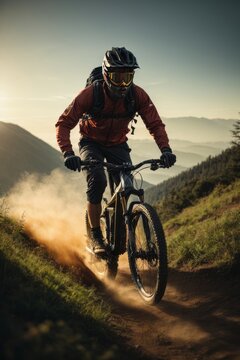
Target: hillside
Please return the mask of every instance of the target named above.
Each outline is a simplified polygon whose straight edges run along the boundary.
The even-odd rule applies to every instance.
[[[59,167],[63,168],[63,164],[60,152],[59,152],[49,145],[22,128],[16,125],[8,123],[0,122],[0,161],[1,165],[0,178],[0,193],[3,193],[9,190],[21,177],[26,172],[30,173],[49,174],[54,169]]]
[[[205,161],[175,177],[147,190],[146,193],[146,200],[153,204],[163,222],[168,241],[169,258],[171,266],[194,268],[205,265],[216,267],[223,266],[230,267],[239,262],[240,256],[240,246],[239,242],[240,226],[240,148],[238,142],[233,146],[225,150],[219,155],[212,158],[210,157]]]
[[[7,218],[1,210],[0,215],[0,300],[0,314],[1,320],[0,335],[1,339],[0,346],[1,359],[78,359],[87,360],[122,359],[126,358],[147,360],[148,358],[125,344],[116,325],[114,330],[110,328],[109,321],[111,314],[111,308],[93,286],[101,288],[95,277],[80,261],[69,269],[58,264],[47,254],[45,249],[35,244],[23,233],[20,225]],[[86,286],[86,278],[91,285]]]
[[[168,241],[168,246],[169,264],[173,267],[178,267],[192,269],[207,266],[207,268],[214,267],[224,267],[229,269],[236,265],[240,266],[240,244],[239,240],[240,230],[240,180],[236,180],[229,185],[218,185],[210,195],[203,198],[196,202],[196,204],[185,209],[179,214],[168,220],[164,225],[165,230]]]
[[[229,184],[240,177],[239,150],[235,147],[231,147],[222,152],[220,155],[214,157],[210,157],[205,161],[182,173],[156,186],[151,188],[146,191],[146,200],[154,204],[160,213],[163,219],[166,220],[182,211],[185,208],[192,205],[202,197],[211,193],[218,184]]]

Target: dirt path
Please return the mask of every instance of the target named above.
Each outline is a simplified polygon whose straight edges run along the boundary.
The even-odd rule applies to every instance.
[[[184,272],[170,271],[168,285],[164,298],[158,306],[154,307],[145,305],[137,294],[124,263],[114,284],[110,284],[108,290],[114,310],[113,324],[121,325],[127,342],[133,346],[140,348],[143,352],[151,356],[155,359],[169,360],[182,359],[186,360],[215,359],[240,359],[240,312],[239,297],[240,293],[239,278],[239,273],[225,275],[208,270],[194,273],[190,272]]]

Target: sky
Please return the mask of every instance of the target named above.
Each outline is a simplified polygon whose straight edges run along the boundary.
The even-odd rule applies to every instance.
[[[0,120],[18,124],[49,143],[56,146],[54,125],[62,112],[83,87],[92,68],[101,65],[105,51],[114,46],[124,46],[134,53],[140,66],[135,75],[135,83],[145,89],[158,109],[160,116],[167,117],[192,116],[214,118],[239,118],[240,106],[240,0],[167,0],[149,1],[125,0],[119,1],[43,0],[39,1],[21,0],[0,0]]]

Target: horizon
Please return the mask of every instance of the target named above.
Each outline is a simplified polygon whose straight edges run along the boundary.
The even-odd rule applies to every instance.
[[[19,124],[10,121],[6,121],[0,120],[0,123],[8,124],[17,126],[28,132],[32,135],[43,141],[55,149],[61,152],[56,141],[55,137],[55,133],[48,137],[42,137],[37,133],[35,133],[25,127],[24,127]],[[143,123],[139,124],[139,120],[136,128],[137,134],[131,136],[129,132],[127,135],[129,141],[142,141],[140,140],[155,142],[153,137],[151,136]],[[186,138],[190,136],[189,135],[185,138],[179,137],[172,137],[174,136],[169,137],[170,143],[174,141],[187,142],[198,145],[202,144],[203,145],[210,143],[214,144],[215,143],[231,143],[229,136],[223,139],[215,140],[207,140],[205,141]],[[211,121],[217,121],[232,122],[239,121],[239,119],[222,119],[214,118],[216,119],[211,119],[204,117],[192,117],[194,116],[184,117],[180,116],[178,117],[168,118],[164,118],[164,120],[189,119],[188,118],[199,120],[203,119]],[[71,131],[71,141],[73,148],[77,148],[76,144],[78,144],[79,138],[79,127],[78,125]],[[231,130],[230,128],[229,134]]]

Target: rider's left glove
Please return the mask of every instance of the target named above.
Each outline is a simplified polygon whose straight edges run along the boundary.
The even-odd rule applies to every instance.
[[[64,154],[64,163],[67,168],[74,171],[78,170],[79,173],[81,169],[81,160],[79,156],[76,156],[74,152],[72,151],[66,151]]]
[[[172,153],[172,152],[171,148],[166,147],[166,148],[161,149],[162,155],[161,154],[160,159],[165,167],[168,168],[174,165],[176,161],[176,155]]]

